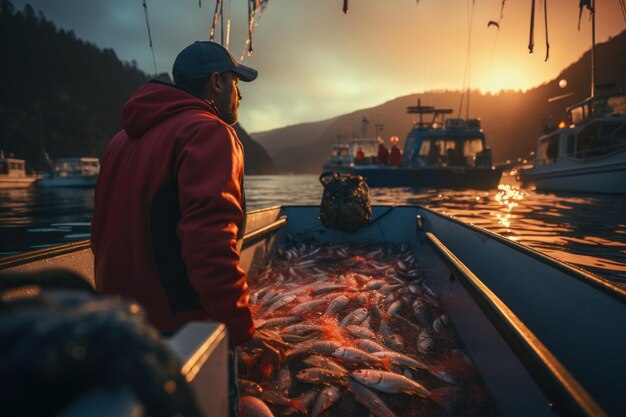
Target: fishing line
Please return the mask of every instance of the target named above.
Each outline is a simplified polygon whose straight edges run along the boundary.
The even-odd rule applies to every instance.
[[[150,47],[154,65],[155,75],[158,74],[157,66],[155,56],[151,34],[151,32],[148,14],[146,0],[143,0],[143,5],[145,17],[146,24],[148,33],[149,43],[149,47]]]
[[[248,0],[248,13],[249,25],[248,29],[249,33],[248,38],[244,44],[243,50],[240,59],[241,62],[245,57],[247,51],[247,56],[252,55],[253,49],[252,39],[254,30],[257,27],[258,23],[263,15],[266,8],[269,0]]]
[[[534,32],[535,10],[535,0],[531,0],[531,9],[530,26],[529,43],[528,47],[529,49],[529,53],[533,53],[534,45]]]

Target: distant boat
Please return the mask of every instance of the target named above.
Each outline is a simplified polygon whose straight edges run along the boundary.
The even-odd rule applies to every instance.
[[[439,109],[429,106],[421,106],[418,99],[418,105],[408,107],[406,112],[413,116],[413,127],[404,144],[404,149],[400,166],[377,163],[378,140],[374,138],[357,138],[346,144],[331,145],[331,155],[324,166],[324,170],[362,175],[370,187],[463,188],[488,189],[497,188],[503,169],[493,167],[491,150],[486,146],[486,138],[479,119],[445,119],[445,115],[452,113],[452,109]],[[431,120],[425,121],[424,115],[432,116]]]
[[[59,158],[54,162],[52,171],[43,177],[42,181],[42,185],[48,187],[83,187],[87,188],[95,186],[99,173],[100,168],[99,159],[95,157],[74,157],[72,158]]]
[[[533,185],[539,190],[595,193],[626,194],[626,94],[620,93],[589,98],[568,108],[571,124],[541,137],[538,140],[534,162],[532,166],[519,170],[519,177],[524,185]]]
[[[41,176],[27,174],[25,168],[25,160],[13,158],[5,158],[2,154],[0,157],[0,189],[21,189],[28,188],[41,179]]]

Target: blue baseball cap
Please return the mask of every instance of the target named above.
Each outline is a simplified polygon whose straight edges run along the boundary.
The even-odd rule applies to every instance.
[[[249,82],[255,80],[258,74],[257,70],[237,63],[228,50],[218,43],[207,41],[197,41],[182,50],[177,56],[173,65],[172,71],[174,82],[178,84],[197,80],[209,77],[214,72],[222,73],[228,71],[233,71],[243,81]]]

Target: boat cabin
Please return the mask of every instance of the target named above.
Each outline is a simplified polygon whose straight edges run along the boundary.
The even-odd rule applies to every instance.
[[[97,176],[100,170],[99,159],[95,157],[75,157],[71,158],[59,158],[54,165],[54,176],[59,177],[90,177]]]
[[[378,147],[379,141],[375,138],[358,138],[353,140],[348,144],[335,144],[331,145],[331,152],[325,167],[329,169],[340,167],[352,167],[355,165],[377,165],[377,159]]]
[[[0,158],[0,175],[12,177],[25,177],[27,176],[26,172],[25,161],[21,159],[9,158]]]
[[[536,164],[541,165],[551,165],[562,159],[577,160],[581,161],[605,158],[626,149],[626,95],[616,96],[591,98],[568,108],[572,124],[542,137],[538,140],[536,152]]]
[[[428,128],[424,127],[424,123],[419,123],[409,134],[404,146],[403,166],[407,168],[421,168],[430,167],[434,168],[451,167],[478,167],[482,166],[489,167],[491,163],[490,151],[486,146],[486,138],[480,126],[480,119],[449,119],[442,123],[431,122]]]

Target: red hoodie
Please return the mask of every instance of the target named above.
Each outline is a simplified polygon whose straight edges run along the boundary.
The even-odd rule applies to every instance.
[[[109,143],[103,155],[98,183],[96,187],[91,242],[95,260],[95,281],[98,292],[131,297],[143,305],[151,322],[161,331],[172,332],[191,320],[211,320],[226,323],[232,344],[239,344],[252,336],[254,329],[248,304],[248,290],[244,271],[239,267],[238,238],[242,233],[245,209],[243,199],[243,149],[233,129],[216,116],[208,102],[172,85],[152,81],[140,88],[124,106],[122,114],[122,130]]]

